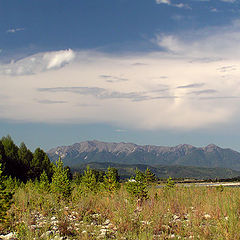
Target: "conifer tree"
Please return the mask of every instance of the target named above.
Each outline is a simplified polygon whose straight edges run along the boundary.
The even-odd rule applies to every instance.
[[[88,165],[86,170],[84,170],[84,175],[82,177],[81,182],[84,188],[89,191],[96,192],[98,190],[99,186],[99,184],[95,175],[92,169],[91,170],[89,166]]]
[[[45,171],[46,170],[44,170],[40,177],[40,180],[39,185],[40,189],[48,191],[50,186],[48,177]]]
[[[6,213],[9,208],[10,208],[12,195],[11,193],[6,191],[6,187],[4,181],[4,177],[2,176],[1,163],[0,164],[0,223],[4,223],[4,222],[6,219]]]
[[[148,168],[147,168],[145,172],[145,176],[147,184],[151,183],[155,181],[156,181],[156,177],[154,173]]]
[[[127,190],[132,196],[142,200],[148,198],[148,191],[147,186],[146,177],[144,173],[137,169],[136,168],[135,173],[136,174],[135,178],[130,179],[126,184],[126,188]]]
[[[103,185],[106,190],[110,192],[118,190],[120,187],[119,178],[120,180],[117,169],[109,167],[108,168],[108,169],[104,177],[104,180]]]
[[[59,196],[61,196],[65,198],[67,198],[70,196],[71,192],[71,186],[70,181],[68,177],[68,174],[66,169],[64,169],[63,163],[60,157],[58,161],[56,161],[56,165],[54,165],[53,172],[51,187],[51,191]]]

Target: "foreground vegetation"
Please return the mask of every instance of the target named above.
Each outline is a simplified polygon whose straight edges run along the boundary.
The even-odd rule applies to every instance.
[[[175,186],[173,181],[169,180],[164,188],[157,188],[153,185],[147,186],[145,173],[137,173],[135,180],[128,183],[118,184],[115,180],[111,182],[111,177],[105,176],[103,182],[98,182],[91,169],[87,169],[83,178],[70,182],[66,181],[65,174],[61,172],[59,176],[55,175],[55,179],[50,184],[43,176],[40,181],[28,181],[26,184],[6,181],[8,190],[14,192],[11,207],[7,210],[5,218],[1,225],[1,233],[14,232],[16,239],[60,239],[64,236],[68,239],[191,239],[240,239],[240,199],[240,188],[223,188],[181,187]],[[109,176],[114,176],[110,168]]]
[[[40,148],[32,154],[22,145],[22,149],[27,151],[19,151],[20,148],[15,148],[15,152],[10,151],[13,144],[12,139],[8,137],[0,141],[0,239],[36,240],[65,239],[124,239],[128,240],[167,239],[240,239],[240,192],[240,188],[210,187],[178,187],[170,177],[163,188],[157,188],[156,176],[148,168],[144,173],[136,168],[134,177],[125,182],[121,182],[117,170],[110,167],[104,172],[93,170],[88,167],[83,174],[76,174],[72,176],[68,168],[64,167],[60,157],[56,164],[50,163],[44,152]],[[14,162],[9,160],[14,156],[20,166],[29,166],[22,179],[20,171],[16,171],[8,166],[16,166]],[[31,156],[28,162],[24,160],[26,156]],[[22,152],[29,153],[20,158]]]

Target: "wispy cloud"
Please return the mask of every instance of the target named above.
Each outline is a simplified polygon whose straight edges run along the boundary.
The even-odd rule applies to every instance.
[[[159,4],[167,4],[167,5],[179,8],[191,9],[191,7],[187,4],[179,3],[175,4],[170,1],[172,0],[156,0],[156,3]]]
[[[201,87],[205,85],[204,83],[193,83],[195,84],[190,84],[176,87],[179,88],[181,89],[182,87],[183,89],[188,88],[197,88]]]
[[[127,132],[127,130],[123,129],[116,129],[115,132],[122,133]]]
[[[229,3],[233,3],[237,1],[235,0],[220,0],[220,1]]]
[[[106,82],[112,83],[121,82],[125,82],[129,80],[126,78],[113,76],[105,75],[101,75],[98,77],[105,79]]]
[[[217,93],[217,90],[211,89],[205,89],[203,90],[197,91],[193,91],[188,94],[192,94],[199,95],[208,94],[213,94]]]
[[[24,31],[26,29],[24,28],[12,28],[14,29],[9,29],[5,32],[10,33],[15,33],[20,31]]]
[[[44,99],[46,100],[37,100],[38,103],[45,104],[59,104],[68,103],[66,101],[62,101],[52,100]]]
[[[131,128],[149,129],[168,128],[181,129],[208,128],[223,123],[230,123],[235,119],[240,119],[240,103],[239,99],[240,93],[240,54],[236,51],[240,46],[240,22],[236,21],[230,25],[220,28],[205,29],[197,32],[184,32],[178,35],[157,35],[154,41],[159,47],[159,51],[129,54],[111,54],[91,50],[81,51],[65,50],[53,52],[39,53],[8,64],[0,64],[0,96],[4,94],[4,106],[0,105],[1,118],[32,122],[71,123],[110,123],[120,129]]]

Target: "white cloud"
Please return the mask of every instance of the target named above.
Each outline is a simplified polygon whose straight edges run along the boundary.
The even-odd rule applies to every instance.
[[[155,42],[165,51],[157,51],[149,53],[116,55],[93,51],[80,51],[66,50],[36,54],[12,63],[0,66],[0,96],[4,96],[4,106],[0,105],[0,118],[24,121],[54,123],[58,122],[75,123],[109,123],[115,125],[116,129],[137,128],[145,129],[170,128],[187,129],[211,127],[219,124],[233,123],[234,119],[240,119],[240,53],[236,50],[240,48],[240,25],[237,20],[231,25],[223,28],[205,29],[200,32],[185,33],[175,36],[157,35]]]
[[[166,4],[170,5],[171,4],[170,0],[156,0],[156,3],[159,4]]]
[[[5,32],[10,33],[15,33],[20,31],[24,31],[26,29],[22,28],[16,28],[14,29],[9,29]]]
[[[167,5],[179,8],[191,9],[189,5],[187,4],[179,3],[175,4],[170,1],[172,0],[156,0],[156,3],[159,4],[167,4]]]
[[[19,60],[15,62],[13,61],[9,64],[4,65],[0,66],[0,74],[13,75],[29,75],[47,71],[49,70],[56,69],[63,67],[67,64],[73,61],[75,57],[75,54],[73,50],[69,49],[68,50],[64,50],[45,53],[39,53]]]
[[[47,69],[57,68],[61,67],[65,64],[70,62],[74,59],[75,55],[73,51],[70,49],[68,50],[60,51],[53,53],[48,53],[44,54],[43,59],[47,61],[48,62]]]
[[[233,3],[237,1],[235,0],[221,0],[220,1],[224,2]]]

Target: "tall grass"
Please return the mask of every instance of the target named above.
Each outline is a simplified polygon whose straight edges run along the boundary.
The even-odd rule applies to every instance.
[[[80,185],[74,185],[72,193],[68,200],[64,199],[60,200],[55,195],[48,191],[39,188],[37,184],[31,182],[17,188],[14,197],[14,203],[8,213],[10,220],[12,230],[18,233],[19,239],[51,239],[43,233],[53,229],[53,222],[57,226],[55,234],[68,236],[68,239],[99,239],[101,228],[107,220],[108,230],[105,235],[102,235],[102,239],[137,239],[141,240],[150,239],[226,239],[233,240],[240,239],[240,188],[226,188],[222,191],[213,187],[175,187],[170,189],[164,188],[157,189],[154,185],[149,190],[149,197],[140,203],[129,195],[123,184],[117,192],[110,193],[103,190],[96,193],[88,192],[82,190]]]

